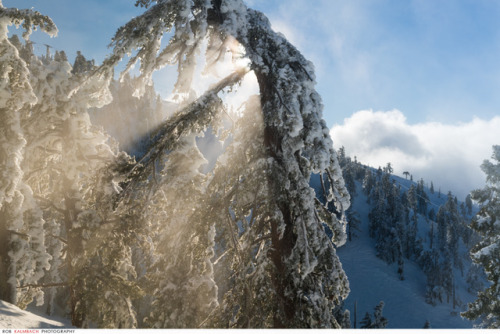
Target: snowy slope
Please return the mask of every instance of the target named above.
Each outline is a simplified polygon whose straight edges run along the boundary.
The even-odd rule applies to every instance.
[[[400,281],[397,272],[397,264],[389,265],[375,256],[374,240],[368,236],[368,214],[371,208],[366,202],[367,198],[362,191],[361,186],[357,181],[357,195],[354,200],[353,209],[358,212],[361,222],[359,236],[338,249],[338,254],[350,282],[351,292],[345,303],[345,308],[351,311],[351,322],[354,322],[354,304],[357,303],[357,327],[360,327],[359,323],[367,311],[372,314],[374,307],[382,300],[385,304],[383,315],[389,320],[387,328],[422,328],[428,319],[432,328],[470,328],[474,325],[469,321],[462,319],[459,314],[461,310],[453,310],[451,304],[444,303],[433,306],[425,302],[426,276],[418,266],[410,261],[405,260],[404,275],[406,280]],[[460,294],[461,299],[466,302],[475,298],[465,291],[461,289]],[[445,196],[439,198],[435,196],[430,201],[441,202]],[[404,184],[411,181],[400,180]]]
[[[54,320],[31,313],[27,311],[22,310],[17,307],[13,305],[0,300],[0,329],[14,329],[37,328],[66,328],[71,327],[69,324]]]

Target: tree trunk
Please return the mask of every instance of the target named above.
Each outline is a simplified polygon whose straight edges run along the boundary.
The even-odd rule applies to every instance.
[[[267,178],[269,189],[269,197],[280,211],[282,215],[282,220],[271,220],[271,237],[272,247],[268,255],[274,265],[276,271],[272,282],[276,293],[274,328],[286,328],[293,327],[298,321],[300,305],[295,294],[298,288],[293,280],[294,270],[288,261],[297,242],[297,237],[294,227],[297,213],[293,210],[297,200],[286,195],[292,191],[283,189],[285,180],[291,181],[291,172],[304,172],[300,168],[299,155],[294,157],[298,166],[289,166],[289,158],[283,151],[283,143],[286,135],[281,123],[285,121],[287,108],[275,83],[279,75],[279,70],[289,66],[295,70],[289,58],[272,59],[273,50],[282,46],[275,43],[273,38],[269,35],[265,29],[260,29],[258,24],[252,22],[242,36],[233,36],[240,42],[247,52],[249,58],[259,58],[261,63],[251,67],[254,72],[258,82],[264,123],[264,144],[267,156],[273,160],[273,164]],[[221,0],[212,0],[212,7],[208,12],[208,24],[217,27],[224,23],[225,18],[221,10]],[[299,64],[297,71],[305,71]],[[291,47],[289,52],[294,53],[295,49]],[[283,223],[284,229],[280,228]]]
[[[81,250],[81,240],[75,233],[73,230],[73,225],[78,213],[76,206],[77,202],[74,192],[71,188],[72,182],[67,178],[64,180],[65,196],[64,224],[67,236],[66,237],[68,242],[67,247],[66,264],[67,268],[69,296],[70,296],[70,304],[72,325],[79,328],[82,328],[85,317],[81,312],[77,310],[77,306],[80,300],[79,300],[76,282],[76,275],[73,260]]]
[[[287,278],[289,275],[285,262],[286,256],[290,254],[293,248],[295,237],[291,231],[291,227],[288,223],[283,236],[280,240],[278,229],[279,222],[273,221],[271,224],[272,244],[273,244],[270,257],[275,267],[276,272],[273,278],[273,283],[276,292],[278,301],[277,306],[277,311],[274,316],[274,328],[285,328],[289,327],[295,316],[295,309],[293,301],[286,295],[287,287],[293,282],[289,282]]]
[[[9,279],[12,275],[13,268],[11,263],[10,256],[8,255],[11,242],[11,236],[10,232],[7,228],[7,219],[5,209],[1,209],[0,212],[0,299],[12,304],[16,304],[17,287],[9,283]],[[8,204],[4,202],[4,208]]]
[[[0,209],[0,299],[7,302],[11,302],[10,289],[8,282],[9,277],[8,272],[10,264],[10,259],[8,255],[8,246],[9,242],[8,231],[6,227],[6,221],[4,211]]]

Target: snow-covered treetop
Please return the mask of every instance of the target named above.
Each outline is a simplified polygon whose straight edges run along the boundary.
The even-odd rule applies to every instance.
[[[48,34],[53,37],[57,35],[57,28],[53,21],[47,16],[43,15],[36,11],[29,9],[5,8],[0,0],[0,33],[6,36],[7,32],[7,26],[13,24],[18,27],[20,26],[24,29],[23,38],[27,40],[33,31],[33,28],[37,27]]]
[[[481,167],[483,171],[487,176],[487,182],[492,185],[497,186],[495,187],[500,188],[500,163],[495,164],[488,160],[485,160]],[[492,157],[495,161],[500,162],[500,145],[493,145],[493,152]]]
[[[280,34],[273,31],[267,18],[260,12],[247,8],[243,1],[201,0],[139,0],[135,4],[148,8],[143,14],[133,19],[118,30],[112,41],[113,53],[95,73],[99,75],[111,75],[115,66],[126,56],[131,56],[122,75],[128,72],[134,64],[140,62],[140,84],[136,93],[140,96],[144,91],[144,86],[151,82],[153,72],[169,64],[177,65],[179,74],[177,79],[176,90],[185,92],[191,84],[193,71],[189,69],[195,64],[201,42],[208,35],[218,35],[223,41],[226,36],[233,36],[244,48],[247,56],[250,60],[250,69],[255,72],[259,83],[265,124],[269,141],[274,141],[278,138],[279,143],[269,143],[282,152],[284,157],[293,157],[298,153],[300,158],[295,159],[307,179],[309,173],[327,171],[333,188],[330,200],[334,198],[339,212],[346,210],[349,205],[349,196],[344,186],[339,167],[327,126],[322,117],[323,106],[319,95],[315,90],[314,66],[302,56],[299,51]],[[161,43],[162,37],[168,33],[170,42],[162,50]]]
[[[24,103],[34,102],[34,97],[31,89],[29,85],[28,73],[25,64],[19,56],[17,49],[8,41],[8,26],[13,24],[24,28],[23,38],[28,39],[34,27],[38,27],[42,30],[53,36],[57,33],[57,28],[50,18],[39,13],[28,9],[20,10],[16,8],[4,8],[0,1],[0,60],[3,65],[0,69],[0,76],[2,79],[0,83],[0,108],[8,107],[14,110],[20,109]]]

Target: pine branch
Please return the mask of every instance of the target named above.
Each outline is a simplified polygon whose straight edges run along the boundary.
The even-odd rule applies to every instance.
[[[7,230],[8,233],[12,234],[25,238],[30,239],[31,237],[30,235],[11,230]]]
[[[61,283],[57,283],[39,284],[30,284],[24,285],[17,287],[17,289],[32,288],[44,288],[57,287],[68,286],[69,284],[69,282],[59,282]]]
[[[68,241],[59,236],[58,236],[51,234],[47,234],[47,236],[49,236],[59,240],[65,244],[68,244]]]
[[[325,196],[325,206],[328,206],[328,196],[325,186],[324,182],[323,173],[320,173],[320,180],[324,196]]]
[[[32,170],[28,173],[25,173],[26,176],[24,177],[28,180],[31,179],[32,176],[36,173],[40,171],[42,171],[46,168],[44,167],[46,166],[38,168]]]
[[[204,102],[217,94],[225,88],[233,85],[240,81],[248,71],[248,69],[241,69],[243,70],[236,71],[222,79],[196,100],[187,106],[182,110],[172,119],[170,119],[161,125],[154,136],[155,137],[159,138],[149,149],[147,153],[136,164],[129,173],[133,179],[137,179],[137,176],[133,175],[139,167],[147,168],[159,157],[161,153],[169,149],[168,145],[177,142],[182,135],[196,125],[196,122],[188,122],[192,119],[202,119],[203,117],[196,117],[199,110],[196,105]]]
[[[276,87],[273,87],[275,91],[277,96],[278,96],[280,103],[290,114],[294,114],[293,113],[289,108],[284,102],[279,91]]]
[[[310,81],[314,81],[312,77],[307,71],[303,65],[298,61],[294,61],[289,63],[290,66],[295,69],[297,67],[299,67],[306,75]]]
[[[265,240],[269,240],[273,237],[272,236],[269,232],[268,234],[266,234],[256,239],[252,242],[252,246],[253,245],[260,243],[260,242]]]
[[[218,262],[224,257],[232,250],[233,250],[232,246],[231,248],[229,248],[214,261],[213,264],[214,266],[217,265]]]
[[[49,207],[50,207],[60,213],[64,215],[65,214],[65,210],[61,209],[56,206],[50,201],[38,195],[33,195],[34,198],[39,201],[43,202],[43,204]]]
[[[341,201],[336,201],[334,206],[336,212],[334,212],[338,219],[339,218],[343,215],[344,209]],[[330,188],[333,188],[335,184],[335,181],[329,169],[326,169],[326,170],[330,184]],[[338,206],[340,206],[340,208],[339,208]],[[338,210],[340,209],[340,211]]]

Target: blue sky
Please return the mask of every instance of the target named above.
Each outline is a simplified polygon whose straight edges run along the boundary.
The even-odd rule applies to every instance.
[[[324,117],[329,125],[339,123],[356,111],[366,109],[383,110],[402,109],[410,122],[437,121],[449,123],[470,121],[474,116],[490,118],[497,114],[500,98],[500,2],[488,0],[373,0],[314,0],[247,0],[248,5],[262,11],[270,18],[274,28],[282,32],[316,65],[318,86],[325,105]],[[53,0],[4,0],[4,6],[32,7],[53,18],[60,30],[59,37],[49,40],[36,34],[32,39],[53,45],[56,49],[65,49],[71,58],[80,49],[88,57],[101,61],[108,52],[107,46],[117,28],[143,11],[133,6],[135,0],[87,0],[83,1]]]
[[[278,29],[283,29],[286,35],[316,64],[318,72],[318,88],[325,102],[325,116],[328,122],[341,122],[342,118],[362,109],[387,110],[395,109],[404,110],[410,123],[425,121],[457,122],[471,120],[474,115],[488,118],[497,114],[500,101],[500,1],[476,0],[423,0],[419,1],[383,0],[368,1],[364,0],[320,0],[312,2],[305,0],[283,1],[253,0],[254,6],[263,10]],[[266,9],[271,2],[276,5]]]
[[[406,159],[390,153],[386,150],[406,149],[405,138],[396,136],[403,131],[412,131],[421,136],[422,129],[448,129],[446,137],[435,138],[431,146],[443,146],[459,150],[454,144],[467,134],[475,144],[475,152],[456,151],[454,156],[464,156],[464,161],[451,157],[446,161],[439,161],[440,165],[458,165],[462,168],[474,168],[474,177],[468,177],[461,193],[484,182],[484,177],[477,166],[491,155],[491,144],[500,144],[500,135],[484,137],[485,132],[493,130],[500,108],[500,1],[483,0],[282,0],[246,0],[248,6],[262,11],[270,18],[274,29],[283,33],[316,66],[317,88],[322,96],[325,107],[323,115],[329,126],[341,133],[350,133],[349,139],[332,133],[336,146],[345,145],[347,151],[364,162],[376,165],[385,156],[373,158],[374,145],[369,145],[370,152],[356,144],[374,135],[365,129],[378,130],[371,125],[385,122],[382,128],[390,127],[395,135],[379,144],[399,173]],[[82,50],[87,58],[94,58],[98,64],[109,52],[107,46],[118,27],[144,10],[133,7],[136,0],[3,0],[4,7],[33,8],[52,17],[59,29],[59,36],[51,40],[36,33],[31,39],[65,50],[71,59],[78,50]],[[436,178],[445,171],[428,159],[426,169],[414,168],[417,177]],[[425,152],[437,159],[438,149],[425,147],[421,137],[419,152]],[[352,137],[352,132],[361,126],[365,132]]]

